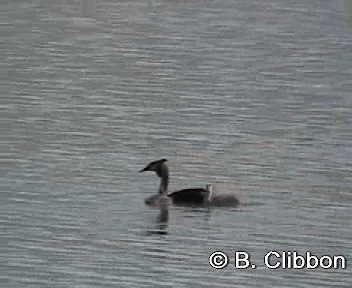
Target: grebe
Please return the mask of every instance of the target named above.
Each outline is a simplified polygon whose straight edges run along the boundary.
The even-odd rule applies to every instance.
[[[172,199],[172,200],[174,204],[189,204],[204,205],[209,204],[211,203],[212,193],[212,186],[211,184],[207,184],[205,188],[192,188],[184,189],[173,192],[167,195]]]
[[[160,197],[166,195],[171,199],[173,204],[193,205],[202,206],[206,205],[225,206],[236,206],[240,203],[235,196],[231,195],[217,195],[213,197],[213,188],[211,184],[207,184],[205,188],[191,188],[179,190],[168,194],[167,193],[169,178],[169,172],[167,164],[167,159],[163,159],[149,163],[146,167],[138,172],[151,171],[155,171],[158,176],[161,180],[159,188],[159,195],[154,195],[145,199],[145,203],[148,205],[159,206]]]

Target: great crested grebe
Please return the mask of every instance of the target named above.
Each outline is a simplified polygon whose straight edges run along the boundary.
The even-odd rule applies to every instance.
[[[211,184],[207,184],[205,188],[191,188],[179,190],[173,192],[169,194],[167,194],[168,185],[169,179],[169,172],[167,164],[167,159],[160,159],[160,160],[149,163],[146,167],[138,172],[151,171],[155,171],[158,177],[161,178],[158,195],[154,195],[145,199],[145,204],[159,206],[158,202],[159,202],[161,196],[165,197],[166,194],[172,200],[172,204],[179,205],[193,205],[202,206],[206,205],[225,206],[237,206],[239,203],[238,199],[232,195],[219,195],[213,196],[213,188]]]

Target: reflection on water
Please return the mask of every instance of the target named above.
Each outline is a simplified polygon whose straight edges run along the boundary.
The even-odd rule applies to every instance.
[[[3,143],[4,174],[2,178],[6,208],[0,218],[7,244],[3,269],[8,272],[9,287],[231,287],[235,282],[237,287],[350,287],[350,270],[268,270],[263,265],[263,255],[272,250],[306,252],[322,255],[345,255],[348,262],[351,255],[352,120],[351,17],[350,1],[334,1],[318,4],[314,1],[227,1],[209,2],[135,1],[104,1],[37,1],[30,4],[12,0],[4,19],[4,56],[0,62],[4,68]],[[152,209],[144,204],[145,197],[156,194],[159,183],[156,177],[141,178],[136,172],[149,160],[169,158],[170,172],[170,191],[212,183],[218,193],[232,193],[240,198],[239,208],[210,207],[204,208],[170,206]],[[217,249],[230,254],[230,265],[224,270],[214,270],[208,263],[208,256]],[[247,251],[258,268],[237,270],[232,266],[234,251]]]
[[[156,230],[158,234],[165,234],[169,233],[167,232],[169,216],[169,207],[170,203],[168,198],[165,194],[164,196],[161,196],[159,202],[159,207],[160,211],[156,221],[158,229]]]

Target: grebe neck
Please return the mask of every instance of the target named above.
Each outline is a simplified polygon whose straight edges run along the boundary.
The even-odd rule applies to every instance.
[[[168,185],[169,179],[168,175],[163,175],[159,178],[161,178],[161,180],[159,188],[159,193],[160,195],[167,194]]]

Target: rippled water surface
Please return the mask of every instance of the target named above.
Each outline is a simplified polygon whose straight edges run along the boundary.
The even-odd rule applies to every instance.
[[[255,1],[110,1],[81,0],[73,1],[10,1],[3,16],[2,72],[3,159],[1,227],[4,244],[2,268],[9,281],[8,287],[351,287],[352,195],[352,6],[349,1]],[[156,193],[159,181],[153,173],[137,174],[147,163],[160,158],[169,158],[170,190],[213,183],[217,193],[235,193],[242,203],[238,208],[217,209],[170,207],[168,224],[161,227],[157,222],[158,210],[144,206],[144,198]],[[345,255],[348,269],[270,270],[263,265],[264,256],[269,250],[311,252],[316,255]],[[230,264],[223,270],[215,270],[208,263],[209,254],[218,249],[230,255]],[[258,268],[237,270],[234,266],[235,251],[247,251]]]

